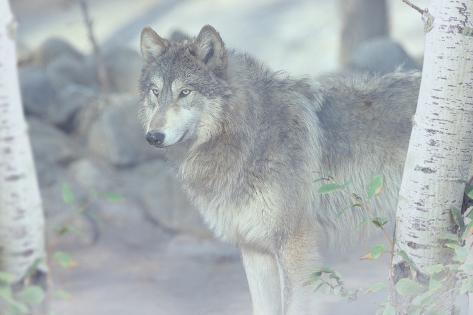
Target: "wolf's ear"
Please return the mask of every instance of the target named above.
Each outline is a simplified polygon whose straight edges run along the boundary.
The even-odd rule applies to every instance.
[[[141,35],[141,51],[142,55],[145,60],[151,60],[156,58],[160,56],[170,45],[168,40],[161,38],[151,27],[147,27],[142,30]]]
[[[218,75],[222,74],[226,67],[227,63],[227,55],[225,47],[223,41],[218,33],[211,25],[207,25],[202,28],[194,42],[194,46],[192,52],[199,60],[206,64],[209,69],[213,71]]]

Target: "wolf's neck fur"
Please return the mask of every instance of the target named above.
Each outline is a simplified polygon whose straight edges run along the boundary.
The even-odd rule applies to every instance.
[[[249,65],[242,63],[247,57],[231,55],[231,57],[228,71],[229,83],[232,94],[217,101],[217,108],[211,113],[203,113],[206,125],[212,125],[203,137],[205,137],[205,141],[191,145],[186,157],[181,166],[180,174],[185,186],[192,195],[207,196],[211,199],[213,194],[226,194],[226,198],[237,199],[231,192],[232,187],[241,187],[250,183],[245,168],[251,168],[251,158],[254,154],[256,144],[266,141],[263,139],[254,137],[260,125],[261,113],[257,110],[261,107],[255,105],[262,102],[257,93],[251,93],[248,85],[252,84],[251,78],[241,74],[246,73],[241,69]],[[240,63],[235,64],[235,58],[239,59]],[[238,194],[241,199],[243,194]]]
[[[191,148],[180,168],[180,177],[187,192],[201,211],[214,211],[214,217],[227,209],[252,208],[257,202],[263,208],[279,207],[278,212],[295,208],[299,210],[307,208],[313,198],[312,181],[317,178],[317,168],[320,164],[322,134],[319,129],[315,112],[321,103],[313,89],[305,80],[294,80],[282,74],[269,71],[248,56],[232,53],[229,58],[228,81],[232,94],[220,101],[217,111],[204,118],[212,120],[218,117],[218,127],[208,133],[208,140]],[[290,181],[295,184],[286,186]],[[293,216],[300,220],[302,216]]]

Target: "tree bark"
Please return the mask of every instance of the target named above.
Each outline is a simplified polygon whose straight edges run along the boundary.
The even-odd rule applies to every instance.
[[[433,18],[433,23],[427,28],[422,82],[400,190],[397,212],[395,240],[396,246],[394,253],[392,275],[393,284],[406,277],[422,282],[428,280],[424,268],[437,264],[444,264],[449,261],[450,253],[442,244],[440,239],[443,232],[454,232],[455,226],[451,214],[451,209],[461,209],[465,185],[469,178],[469,169],[472,162],[473,142],[473,49],[472,15],[473,0],[431,0],[428,10]],[[453,307],[454,295],[449,288],[445,288],[438,299],[438,309],[449,315]],[[395,294],[393,300],[398,314],[406,314],[407,302]],[[409,263],[401,253],[405,252],[413,263]]]
[[[44,219],[30,143],[20,97],[16,61],[16,52],[14,39],[15,33],[15,22],[11,12],[8,0],[0,0],[0,270],[14,275],[17,281],[23,280],[31,267],[40,259],[39,271],[46,272],[44,229]]]
[[[351,54],[361,43],[369,39],[389,35],[389,20],[386,0],[343,0],[339,3],[342,18],[341,41],[340,60],[342,65],[346,65],[349,62]]]

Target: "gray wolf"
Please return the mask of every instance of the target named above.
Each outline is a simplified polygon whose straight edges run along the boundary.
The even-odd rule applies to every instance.
[[[387,190],[373,203],[373,211],[394,210],[418,92],[420,78],[418,74],[394,73],[378,77],[358,75],[328,76],[319,80],[295,79],[283,73],[272,71],[251,57],[226,48],[220,34],[212,26],[204,26],[197,37],[178,41],[165,40],[150,28],[144,28],[141,37],[141,49],[144,61],[141,83],[142,99],[140,113],[148,142],[159,148],[180,147],[183,155],[178,162],[178,176],[190,198],[216,236],[239,246],[249,285],[255,315],[311,314],[309,300],[313,299],[313,289],[304,285],[313,271],[320,266],[320,249],[337,237],[344,241],[352,236],[349,232],[363,217],[358,210],[339,215],[339,210],[352,203],[344,194],[318,194],[320,183],[317,179],[331,176],[342,181],[351,180],[354,193],[366,195],[365,189],[373,175],[384,174]]]

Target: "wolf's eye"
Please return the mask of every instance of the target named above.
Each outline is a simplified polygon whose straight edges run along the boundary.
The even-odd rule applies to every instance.
[[[156,97],[159,96],[159,91],[160,93],[159,89],[155,88],[154,88],[151,90],[152,92]]]
[[[184,89],[180,92],[179,97],[182,98],[188,96],[191,92],[192,91],[188,89]]]

